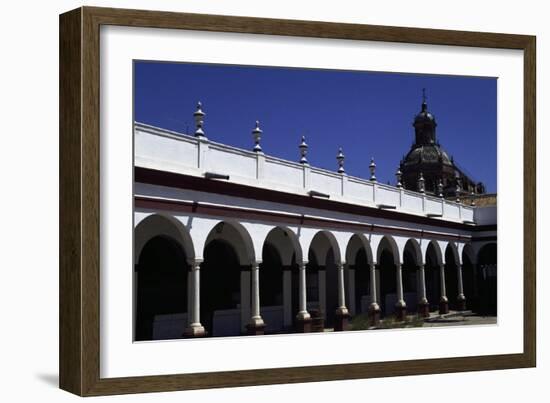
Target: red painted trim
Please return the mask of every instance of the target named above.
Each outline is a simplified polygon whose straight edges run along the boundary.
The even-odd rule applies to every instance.
[[[471,239],[472,242],[487,241],[497,241],[497,236],[484,236],[482,237],[476,237]]]
[[[428,225],[467,231],[481,231],[496,230],[496,226],[475,226],[412,215],[395,211],[383,210],[371,207],[354,205],[353,204],[295,194],[216,180],[211,180],[199,177],[139,167],[134,167],[134,182],[184,189],[227,195],[237,197],[312,208],[371,217]]]
[[[491,225],[481,225],[475,226],[473,227],[473,231],[477,232],[490,231],[496,231],[497,229],[497,225],[495,224]]]
[[[290,214],[265,211],[257,211],[243,208],[224,206],[215,206],[193,202],[157,199],[143,196],[135,196],[135,207],[152,210],[165,210],[185,213],[261,221],[316,227],[349,230],[372,231],[397,235],[402,235],[418,237],[426,237],[447,240],[461,240],[470,241],[472,236],[461,235],[443,234],[431,231],[397,228],[373,224],[367,224],[336,221],[314,217],[310,217],[303,215],[298,216]]]

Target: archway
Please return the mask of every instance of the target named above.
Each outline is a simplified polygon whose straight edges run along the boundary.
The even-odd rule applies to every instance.
[[[353,268],[355,288],[355,301],[353,301],[356,314],[367,314],[369,310],[369,306],[372,302],[371,297],[371,286],[369,260],[365,248],[361,247],[355,254],[354,264],[349,268]]]
[[[201,266],[201,302],[200,306],[201,320],[209,336],[233,336],[243,334],[244,326],[250,318],[250,266],[253,260],[253,251],[250,238],[246,230],[236,223],[228,222],[219,222],[210,232],[205,243],[204,252],[204,260]]]
[[[441,288],[440,266],[442,263],[441,253],[438,245],[434,242],[430,242],[426,251],[425,275],[426,289],[426,294],[429,305],[430,312],[437,311],[439,308],[439,304],[441,297]]]
[[[276,247],[272,244],[266,241],[264,244],[262,254],[262,263],[260,266],[260,294],[261,310],[262,316],[268,325],[266,329],[266,333],[270,333],[282,330],[283,326],[283,265],[281,257]]]
[[[309,275],[311,281],[317,281],[317,308],[324,317],[326,327],[334,327],[335,321],[335,314],[338,307],[338,276],[336,264],[340,262],[340,256],[337,243],[333,235],[327,231],[320,231],[312,239],[309,250],[309,258],[308,271],[312,270]],[[308,287],[308,300],[309,298],[309,285]],[[315,292],[314,285],[311,290]],[[314,311],[312,317],[316,314]]]
[[[416,313],[419,299],[419,282],[420,278],[418,268],[421,263],[421,253],[419,245],[415,240],[410,239],[406,242],[403,254],[402,276],[403,284],[404,299],[407,305],[407,312]]]
[[[446,291],[449,304],[449,308],[454,310],[458,309],[458,273],[457,273],[459,265],[458,256],[455,245],[449,243],[445,250],[445,277]]]
[[[349,240],[346,249],[346,261],[347,265],[346,276],[346,304],[352,315],[367,314],[369,311],[369,307],[372,302],[371,283],[371,266],[373,262],[372,250],[369,242],[363,234],[353,234]]]
[[[481,314],[488,315],[497,315],[497,243],[490,243],[483,246],[478,253],[478,269],[479,300],[479,310]]]
[[[135,267],[137,275],[135,337],[136,341],[171,339],[180,338],[184,332],[187,322],[187,279],[188,267],[184,250],[177,241],[167,235],[158,235],[146,242],[142,249]]]
[[[134,229],[134,307],[135,311],[134,320],[134,340],[150,340],[181,338],[188,324],[187,306],[188,282],[188,262],[194,258],[194,252],[191,238],[184,225],[173,217],[157,214],[152,214],[143,219]]]
[[[299,287],[298,270],[296,263],[296,254],[302,255],[297,237],[290,229],[283,227],[276,227],[269,232],[264,242],[262,254],[262,262],[260,272],[260,299],[262,316],[267,325],[266,332],[271,333],[279,332],[292,327],[294,319],[298,312]]]
[[[394,240],[388,237],[384,237],[379,244],[377,252],[378,260],[377,258],[378,263],[377,267],[380,291],[379,303],[381,310],[381,315],[386,316],[392,314],[398,300],[397,295],[397,280],[396,262],[398,262],[398,252]]]
[[[463,259],[462,270],[463,284],[464,294],[466,298],[466,304],[467,308],[477,312],[479,307],[479,302],[478,302],[476,281],[475,272],[475,256],[472,248],[470,244],[468,244],[464,247],[462,255]]]
[[[316,310],[320,310],[320,301],[319,278],[320,265],[319,264],[316,256],[311,249],[308,252],[308,262],[306,265],[306,284],[307,310],[311,313]]]

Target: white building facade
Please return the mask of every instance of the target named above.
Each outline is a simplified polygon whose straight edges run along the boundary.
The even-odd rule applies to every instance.
[[[353,177],[345,174],[343,153],[338,154],[336,173],[307,164],[307,146],[303,139],[296,163],[263,154],[260,145],[261,131],[258,126],[252,131],[257,144],[251,152],[211,141],[204,135],[200,115],[195,135],[182,134],[138,123],[134,127],[134,235],[136,340],[144,340],[202,336],[224,336],[332,329],[347,330],[350,317],[365,314],[374,326],[382,316],[394,315],[399,321],[412,312],[427,317],[431,311],[496,309],[496,207],[476,207],[413,191],[376,182],[373,165],[370,180]]]

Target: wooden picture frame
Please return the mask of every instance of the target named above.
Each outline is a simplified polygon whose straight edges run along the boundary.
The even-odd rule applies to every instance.
[[[531,367],[536,366],[536,282],[535,278],[536,202],[535,116],[536,108],[536,42],[534,36],[365,25],[192,14],[151,11],[83,7],[60,15],[60,337],[60,388],[81,396],[102,395],[319,381]],[[99,213],[100,195],[99,98],[100,51],[99,30],[102,25],[181,29],[235,33],[243,33],[441,45],[522,50],[524,63],[524,151],[524,227],[523,308],[524,312],[523,353],[496,355],[314,366],[115,378],[100,378],[99,251],[100,238]]]

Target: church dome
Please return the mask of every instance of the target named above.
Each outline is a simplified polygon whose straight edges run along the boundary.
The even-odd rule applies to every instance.
[[[415,139],[410,149],[400,162],[398,170],[403,187],[409,190],[418,190],[422,188],[424,192],[440,195],[441,194],[445,197],[456,196],[457,192],[484,192],[483,185],[475,181],[456,165],[454,161],[440,145],[436,137],[436,123],[435,116],[429,112],[426,100],[425,90],[423,89],[421,109],[414,117]],[[422,186],[419,184],[422,177]]]
[[[453,163],[446,152],[437,144],[432,144],[428,145],[421,145],[411,149],[404,159],[402,164],[406,166],[408,165],[425,164],[425,163],[432,164],[442,163],[443,165],[453,166]]]

